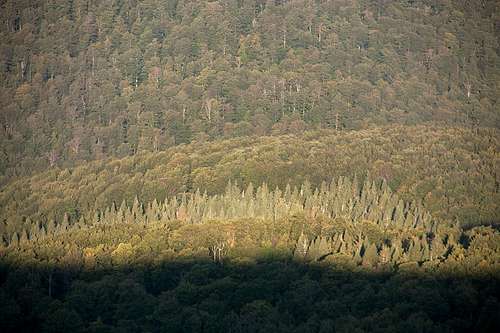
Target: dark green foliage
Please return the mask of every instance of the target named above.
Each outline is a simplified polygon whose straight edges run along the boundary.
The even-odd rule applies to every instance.
[[[108,241],[108,249],[91,265],[91,253],[111,230],[100,232],[96,229],[66,233],[58,238],[77,242],[84,263],[81,267],[78,259],[63,264],[66,253],[52,259],[59,259],[59,264],[52,264],[53,273],[43,270],[44,261],[39,258],[21,258],[23,252],[9,249],[1,261],[2,279],[0,290],[2,297],[2,332],[16,332],[28,329],[44,332],[98,332],[102,331],[199,332],[239,331],[246,332],[316,332],[328,329],[354,331],[469,331],[494,332],[498,327],[498,300],[500,296],[498,270],[474,270],[473,253],[466,253],[467,260],[462,260],[457,264],[445,261],[431,272],[422,267],[415,270],[381,271],[347,267],[342,264],[307,264],[291,261],[288,255],[278,261],[240,252],[225,259],[223,263],[212,263],[202,258],[187,257],[176,251],[176,258],[160,257],[169,245],[165,242],[156,250],[149,235],[157,235],[160,229],[150,226],[146,229],[132,224],[132,229],[123,233],[120,240]],[[135,259],[129,264],[106,264],[105,256],[114,256],[117,242],[128,242],[132,244]],[[53,238],[32,246],[40,253],[44,247],[59,247],[59,239]],[[48,274],[55,274],[52,280],[53,296],[49,294]],[[121,233],[116,228],[113,232],[115,238]],[[468,273],[459,273],[456,268],[465,269]],[[483,234],[493,234],[484,229]]]
[[[62,225],[36,237],[21,236],[22,240],[0,248],[0,294],[3,300],[1,331],[15,332],[26,329],[45,332],[154,331],[191,332],[231,330],[253,331],[314,332],[333,328],[337,330],[399,331],[404,330],[446,331],[495,330],[498,326],[499,273],[497,259],[500,252],[500,233],[489,227],[478,227],[466,230],[440,223],[431,231],[423,224],[401,226],[396,222],[358,220],[343,216],[334,216],[315,206],[320,202],[326,206],[339,188],[357,188],[347,178],[315,190],[305,184],[300,190],[272,191],[264,185],[253,191],[250,186],[244,193],[233,183],[228,185],[223,196],[185,194],[162,203],[155,201],[144,205],[136,198],[130,209],[125,202],[117,210],[115,204],[97,214],[99,218]],[[367,181],[365,186],[350,192],[351,198],[366,198],[379,192],[392,196],[388,189]],[[276,202],[297,209],[294,216],[268,213],[276,210]],[[213,205],[213,221],[206,217],[204,205]],[[254,215],[250,216],[249,202],[254,202]],[[392,201],[398,206],[401,201],[396,198]]]

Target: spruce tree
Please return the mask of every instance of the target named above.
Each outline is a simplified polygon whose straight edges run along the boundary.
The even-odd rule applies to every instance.
[[[362,258],[362,262],[363,266],[369,267],[373,267],[379,262],[379,258],[376,245],[372,242],[365,251]]]

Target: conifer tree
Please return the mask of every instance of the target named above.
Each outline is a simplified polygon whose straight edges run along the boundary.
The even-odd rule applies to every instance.
[[[19,245],[19,237],[17,233],[18,232],[14,232],[11,237],[9,245],[14,247],[18,247]]]
[[[307,259],[312,260],[318,260],[320,259],[331,252],[331,249],[326,238],[324,237],[318,236],[313,240],[308,248],[306,256]]]
[[[28,243],[29,239],[28,235],[25,229],[24,228],[21,232],[21,235],[19,239],[19,244],[24,245],[26,245]]]
[[[373,243],[371,243],[363,254],[362,261],[363,266],[372,267],[373,267],[379,262],[379,258],[376,245]]]
[[[306,256],[308,252],[309,246],[309,241],[306,235],[302,232],[296,244],[296,247],[294,253],[294,257],[297,259],[304,259]]]
[[[68,213],[64,213],[64,215],[61,224],[59,225],[58,226],[59,231],[64,231],[68,230],[68,229],[70,225],[69,215]]]
[[[46,225],[46,230],[48,234],[50,234],[54,233],[56,229],[56,225],[54,220],[50,218]]]

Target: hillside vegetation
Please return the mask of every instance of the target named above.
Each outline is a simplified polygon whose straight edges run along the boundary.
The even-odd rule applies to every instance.
[[[500,327],[496,313],[499,308],[500,234],[490,227],[477,227],[467,230],[435,223],[424,210],[399,200],[385,185],[367,182],[360,188],[347,179],[341,178],[318,191],[303,185],[300,190],[270,191],[266,186],[242,191],[230,184],[221,196],[183,195],[180,200],[142,204],[136,199],[132,206],[109,207],[72,224],[67,220],[14,234],[8,245],[0,244],[0,294],[3,300],[0,306],[0,325],[6,333],[27,330],[46,332],[222,332],[319,332],[386,331],[465,332],[471,331],[494,332]]]
[[[192,333],[365,333],[441,333],[500,332],[500,1],[489,0],[0,0],[0,332],[101,333],[153,332]]]
[[[453,1],[442,0],[394,1],[366,0],[281,0],[277,1],[205,0],[60,0],[40,1],[0,1],[0,173],[16,177],[36,170],[113,156],[122,157],[145,151],[160,151],[181,143],[242,136],[294,133],[313,128],[359,129],[375,125],[429,123],[499,127],[500,3],[495,0]]]
[[[499,192],[500,160],[497,149],[500,145],[498,131],[483,129],[478,132],[464,129],[419,126],[415,127],[393,127],[347,132],[324,131],[308,132],[299,136],[287,136],[233,139],[207,144],[193,144],[176,147],[160,153],[146,153],[132,157],[99,161],[75,168],[55,169],[13,182],[1,189],[0,196],[0,215],[3,221],[2,230],[7,234],[29,227],[30,220],[45,224],[52,219],[61,222],[65,213],[71,221],[77,221],[81,216],[98,209],[104,210],[114,202],[117,207],[124,201],[131,205],[135,197],[146,203],[156,200],[160,202],[177,194],[199,190],[210,195],[223,193],[229,180],[246,188],[251,182],[257,187],[264,183],[272,190],[277,186],[284,192],[287,184],[293,187],[309,181],[313,187],[320,187],[323,181],[328,183],[342,176],[350,178],[357,177],[361,183],[367,176],[374,180],[384,179],[390,188],[405,200],[421,203],[437,219],[443,222],[458,222],[463,225],[489,224],[498,222],[500,196]]]

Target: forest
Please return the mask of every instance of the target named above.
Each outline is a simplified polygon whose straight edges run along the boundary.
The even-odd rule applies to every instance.
[[[82,162],[109,157],[124,157],[146,151],[157,152],[182,143],[211,141],[220,138],[297,133],[310,129],[354,130],[389,124],[411,125],[425,123],[471,127],[499,127],[500,6],[497,0],[247,0],[112,0],[1,0],[0,8],[0,173],[8,178],[59,166],[72,166]]]
[[[3,253],[1,271],[3,278],[2,324],[13,332],[20,327],[47,332],[112,332],[133,331],[156,332],[296,332],[409,331],[416,332],[468,331],[493,332],[498,328],[499,293],[498,262],[500,255],[500,234],[495,228],[480,226],[465,230],[454,224],[437,223],[424,208],[404,201],[391,191],[385,182],[366,181],[362,184],[343,177],[315,189],[308,184],[292,188],[269,190],[266,184],[256,188],[250,185],[244,190],[229,182],[223,194],[211,196],[199,193],[143,204],[136,198],[130,207],[124,202],[118,208],[114,205],[71,223],[67,215],[62,221],[32,228],[30,232],[14,233]]]
[[[0,0],[0,332],[72,332],[76,333],[173,332],[304,332],[496,332],[500,330],[500,2],[489,0]]]

